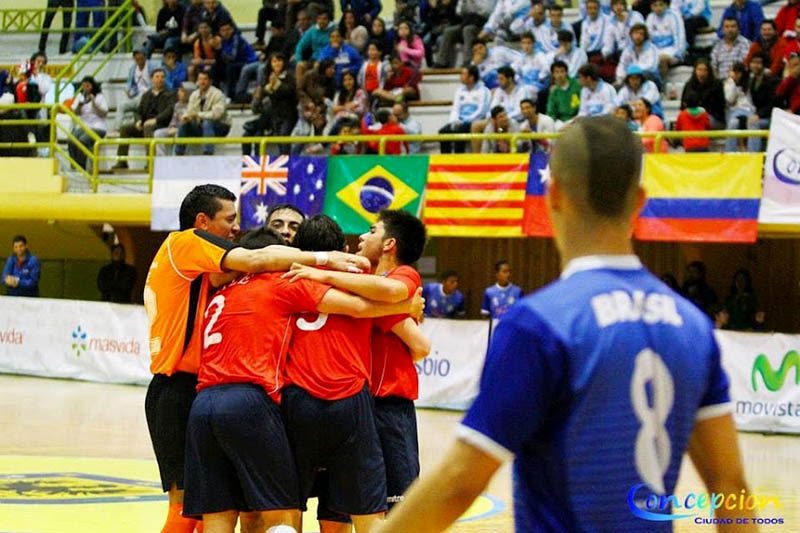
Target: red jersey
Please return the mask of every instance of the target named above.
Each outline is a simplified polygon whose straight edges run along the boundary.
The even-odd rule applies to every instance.
[[[213,297],[205,311],[203,329],[203,348],[198,375],[198,391],[211,386],[232,383],[251,383],[261,386],[277,403],[280,399],[279,392],[281,385],[281,369],[291,337],[292,330],[291,325],[292,313],[314,311],[330,286],[306,280],[291,283],[281,278],[281,273],[265,273],[256,275],[247,275],[227,285]]]
[[[293,317],[293,335],[285,368],[285,384],[295,384],[317,398],[332,401],[350,397],[361,391],[370,378],[371,355],[370,351],[372,319],[357,319],[341,315],[315,314],[304,314]]]
[[[401,339],[391,332],[391,328],[410,315],[395,315],[375,319],[372,340],[372,367],[371,390],[372,394],[377,397],[396,396],[412,400],[416,400],[418,396],[418,375],[409,351]],[[419,273],[410,266],[401,266],[386,273],[386,278],[402,281],[408,288],[411,297],[422,283]]]
[[[364,89],[367,93],[371,93],[380,87],[380,62],[376,63],[367,62],[365,68],[364,85]]]

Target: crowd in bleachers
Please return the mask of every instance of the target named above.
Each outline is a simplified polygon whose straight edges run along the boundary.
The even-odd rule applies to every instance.
[[[571,25],[563,20],[563,6],[532,0],[402,0],[389,23],[380,18],[381,0],[341,0],[341,19],[334,22],[332,1],[262,0],[254,43],[248,42],[229,11],[217,0],[193,0],[186,7],[177,0],[164,0],[154,32],[135,50],[126,83],[125,100],[118,105],[114,124],[104,124],[107,112],[96,80],[83,80],[95,92],[91,107],[82,89],[71,105],[100,137],[113,130],[123,137],[221,137],[230,132],[229,106],[251,104],[254,117],[243,126],[246,136],[327,135],[370,133],[419,133],[421,129],[407,103],[419,100],[423,68],[457,68],[457,44],[466,56],[448,120],[440,133],[553,132],[577,116],[615,114],[639,131],[767,128],[774,106],[800,113],[800,24],[797,0],[788,0],[774,19],[764,19],[761,4],[752,0],[736,0],[725,10],[717,31],[719,38],[710,50],[695,45],[695,38],[712,22],[708,0],[637,0],[630,9],[625,0],[580,0],[580,19]],[[281,153],[373,153],[376,144],[346,142],[274,146]],[[15,101],[26,101],[26,90],[38,83],[35,60],[21,68],[13,92]],[[693,64],[693,74],[681,91],[667,81],[669,69],[679,64]],[[674,124],[665,121],[664,100],[680,98],[681,112]],[[509,143],[475,141],[471,151],[510,152]],[[387,153],[410,153],[420,148],[411,143],[388,143]],[[441,142],[442,152],[466,151],[468,143]],[[692,151],[709,149],[702,138],[686,142],[685,149]],[[546,143],[528,143],[516,149],[546,149]],[[762,149],[757,137],[746,144],[746,149]],[[745,149],[732,138],[725,150]],[[175,154],[186,153],[186,145],[176,144]],[[244,144],[242,153],[251,154],[256,147]],[[211,155],[214,146],[208,143],[201,151]],[[156,50],[162,53],[160,62],[152,59]],[[122,158],[116,168],[128,166]]]

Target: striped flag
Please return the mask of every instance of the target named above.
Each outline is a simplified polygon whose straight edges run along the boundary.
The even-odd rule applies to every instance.
[[[430,160],[428,178],[425,195],[423,217],[430,236],[498,237],[513,237],[522,236],[522,222],[529,163],[529,154],[460,154],[456,155],[431,155]]]

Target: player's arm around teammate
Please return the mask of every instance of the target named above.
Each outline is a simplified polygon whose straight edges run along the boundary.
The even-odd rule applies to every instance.
[[[395,302],[405,300],[410,296],[407,285],[400,281],[380,276],[369,275],[365,276],[346,272],[338,272],[316,268],[299,262],[292,264],[287,276],[293,281],[300,279],[307,279],[332,285],[343,290],[359,295],[374,301]]]

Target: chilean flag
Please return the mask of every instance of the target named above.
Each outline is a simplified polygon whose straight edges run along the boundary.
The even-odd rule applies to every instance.
[[[550,176],[548,155],[544,153],[533,153],[530,157],[526,190],[526,194],[524,202],[523,227],[524,233],[529,236],[552,237],[553,233],[551,223],[546,209],[545,200],[546,184]]]

